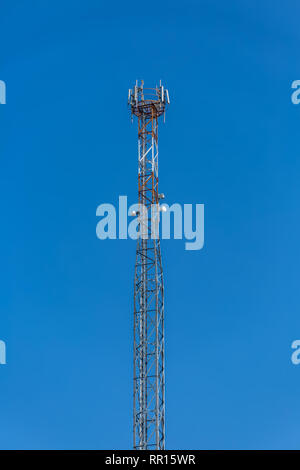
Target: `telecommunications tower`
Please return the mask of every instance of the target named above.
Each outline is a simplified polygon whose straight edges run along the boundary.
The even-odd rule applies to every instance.
[[[159,234],[160,201],[164,196],[158,192],[158,118],[164,114],[169,101],[168,91],[161,85],[155,88],[144,88],[144,82],[135,84],[133,89],[129,91],[128,100],[132,116],[136,116],[138,120],[138,194],[140,209],[134,215],[138,216],[140,229],[137,243],[134,288],[134,380],[133,429],[134,449],[138,450],[155,449],[160,450],[165,448],[165,386],[164,351],[164,298],[163,275]]]

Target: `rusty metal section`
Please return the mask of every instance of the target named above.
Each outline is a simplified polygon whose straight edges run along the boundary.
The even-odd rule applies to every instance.
[[[159,220],[159,202],[162,197],[158,191],[158,118],[164,114],[169,101],[168,91],[161,84],[155,88],[144,88],[143,81],[129,91],[128,100],[132,115],[138,119],[138,193],[139,203],[144,205],[147,209],[147,220],[141,219],[140,225],[145,224],[145,228],[139,231],[145,235],[138,238],[136,256],[134,290],[134,401],[133,420],[134,448],[138,450],[153,449],[165,449],[165,376],[164,353],[164,297],[163,274],[159,233],[153,229],[153,219]]]

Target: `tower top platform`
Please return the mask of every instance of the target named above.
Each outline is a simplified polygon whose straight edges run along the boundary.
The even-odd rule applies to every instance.
[[[143,80],[141,80],[140,85],[137,80],[133,89],[129,89],[128,96],[128,105],[130,106],[132,115],[139,117],[158,117],[165,113],[166,108],[170,103],[169,95],[168,90],[160,83],[159,87],[151,88],[145,88]]]

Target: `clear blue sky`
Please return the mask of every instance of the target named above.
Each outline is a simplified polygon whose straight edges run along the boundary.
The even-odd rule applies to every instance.
[[[196,252],[184,250],[184,241],[162,241],[165,275],[167,449],[299,448],[299,407],[300,366],[291,365],[291,341],[300,338],[299,279],[300,107],[291,104],[291,82],[299,78],[299,2],[268,0],[204,0],[181,2],[119,2],[51,0],[6,1],[1,2],[0,29],[0,78],[7,83],[7,106],[0,106],[1,158],[0,185],[1,207],[0,338],[7,343],[7,365],[0,367],[0,449],[124,449],[132,447],[132,308],[135,241],[101,241],[96,238],[96,207],[102,202],[117,202],[118,196],[126,194],[135,203],[137,162],[136,125],[131,125],[126,102],[128,89],[138,77],[151,86],[162,79],[169,89],[172,101],[165,125],[160,127],[160,190],[166,194],[166,203],[205,203],[205,249]]]

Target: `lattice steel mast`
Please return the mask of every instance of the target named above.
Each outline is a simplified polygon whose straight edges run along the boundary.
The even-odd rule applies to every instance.
[[[161,85],[153,89],[145,88],[142,82],[129,91],[128,99],[132,114],[138,118],[138,188],[139,204],[143,205],[148,211],[142,210],[142,206],[138,214],[140,223],[140,235],[137,241],[134,290],[134,405],[133,418],[134,448],[138,450],[165,448],[165,382],[164,359],[164,298],[163,275],[159,234],[159,201],[163,196],[158,193],[158,118],[165,113],[166,106],[169,102],[168,91]]]

